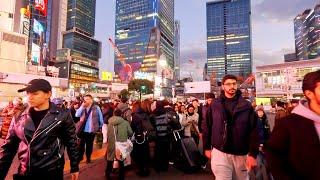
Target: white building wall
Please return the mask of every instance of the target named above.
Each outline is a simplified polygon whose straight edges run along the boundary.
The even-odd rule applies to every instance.
[[[63,36],[62,32],[66,31],[67,17],[67,10],[68,0],[60,0],[59,17],[58,32],[57,49],[62,49],[63,43],[62,45],[63,41]]]
[[[0,0],[0,30],[9,31],[13,31],[14,22],[14,18],[15,6],[15,1],[17,0]]]
[[[26,69],[27,53],[27,36],[23,35],[17,33],[0,31],[0,72],[22,73],[25,73]]]

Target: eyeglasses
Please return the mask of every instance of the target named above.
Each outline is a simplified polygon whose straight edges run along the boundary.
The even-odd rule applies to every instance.
[[[234,85],[232,86],[237,86],[237,85],[236,81],[235,83],[227,83],[223,85],[227,86],[231,86]]]

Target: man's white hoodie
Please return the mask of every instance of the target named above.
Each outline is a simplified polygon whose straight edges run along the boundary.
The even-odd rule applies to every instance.
[[[311,110],[309,106],[308,101],[303,99],[304,100],[300,100],[299,105],[295,108],[293,109],[292,113],[302,116],[313,121],[314,123],[315,128],[317,132],[320,141],[320,115],[316,114],[315,112]]]

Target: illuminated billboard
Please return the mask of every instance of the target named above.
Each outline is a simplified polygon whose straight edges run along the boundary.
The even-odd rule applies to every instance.
[[[135,62],[133,63],[116,64],[115,67],[115,73],[118,74],[121,81],[128,82],[133,79],[134,72],[138,70],[141,66],[141,63],[139,62]]]
[[[112,79],[113,77],[111,72],[103,71],[101,74],[101,80],[108,81],[112,81]]]
[[[44,16],[47,16],[47,8],[48,0],[35,0],[35,9],[39,10]]]
[[[35,19],[34,20],[33,27],[33,31],[39,35],[40,37],[41,35],[44,31],[44,27],[40,22]]]
[[[33,63],[38,64],[40,63],[40,46],[39,46],[34,43],[32,43],[32,53],[31,51],[32,61]]]

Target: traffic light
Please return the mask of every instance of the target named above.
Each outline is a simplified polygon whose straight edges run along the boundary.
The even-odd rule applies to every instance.
[[[141,92],[144,92],[145,94],[146,90],[146,86],[144,85],[143,84],[140,88]]]

